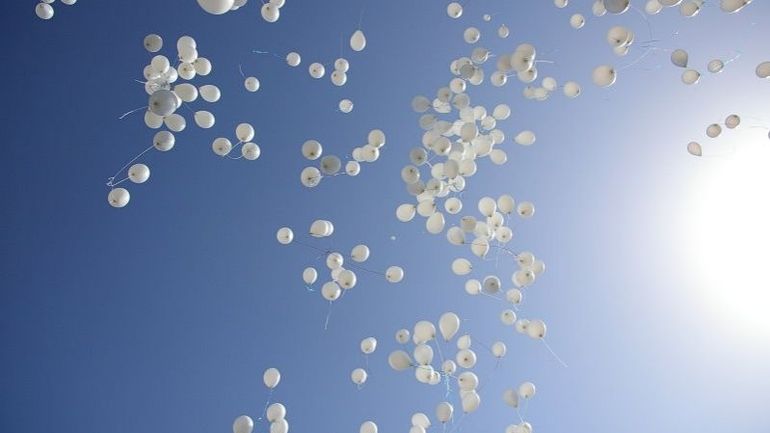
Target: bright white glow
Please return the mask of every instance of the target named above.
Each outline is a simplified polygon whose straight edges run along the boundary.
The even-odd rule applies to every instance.
[[[685,262],[689,279],[702,297],[695,293],[693,298],[707,301],[718,314],[710,320],[721,328],[730,327],[729,331],[756,336],[756,333],[770,334],[770,141],[766,135],[753,133],[740,135],[751,139],[735,140],[736,154],[723,157],[717,156],[694,162],[706,164],[702,177],[693,184],[685,226],[685,249],[689,256]]]

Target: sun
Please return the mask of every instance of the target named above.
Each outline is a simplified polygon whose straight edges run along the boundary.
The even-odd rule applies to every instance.
[[[743,134],[747,138],[730,143],[736,151],[728,156],[715,156],[706,161],[702,175],[693,185],[684,227],[689,279],[709,304],[720,312],[720,322],[730,324],[737,332],[770,334],[770,142],[767,135],[758,133]]]

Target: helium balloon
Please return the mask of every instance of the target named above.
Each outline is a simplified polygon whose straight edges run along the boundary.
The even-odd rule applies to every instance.
[[[531,320],[527,325],[527,332],[528,336],[534,339],[541,339],[545,337],[546,331],[546,327],[545,323],[541,320]]]
[[[386,270],[385,275],[386,280],[392,283],[397,283],[403,280],[404,276],[404,271],[401,267],[395,266],[391,266]]]
[[[723,69],[725,65],[722,61],[718,59],[713,59],[715,60],[710,61],[707,66],[708,71],[715,74],[721,72]]]
[[[343,99],[339,101],[338,107],[341,112],[346,114],[351,112],[353,109],[353,103],[351,100],[347,99]]]
[[[572,28],[577,29],[581,29],[585,24],[585,19],[583,15],[579,14],[575,14],[571,16],[570,20],[570,24]]]
[[[328,155],[321,158],[320,167],[321,172],[326,175],[333,175],[337,173],[341,168],[341,161],[338,156],[332,155]]]
[[[697,84],[700,78],[700,74],[697,70],[689,69],[684,71],[681,78],[683,83],[688,85],[692,85]]]
[[[718,124],[712,124],[707,127],[706,132],[707,136],[711,138],[715,138],[719,136],[721,134],[722,130],[721,126]]]
[[[322,78],[325,74],[325,68],[322,64],[318,63],[312,63],[309,67],[308,71],[309,71],[310,76],[313,78],[318,79]]]
[[[472,350],[468,349],[464,349],[457,352],[456,358],[457,364],[462,367],[468,369],[472,368],[476,363],[477,359],[476,355]]]
[[[149,110],[158,116],[165,117],[170,115],[179,107],[177,97],[171,90],[158,90],[149,96]]]
[[[503,401],[508,405],[514,408],[517,408],[519,404],[519,397],[517,392],[511,389],[506,389],[503,394]]]
[[[630,0],[603,0],[603,4],[605,9],[609,12],[615,14],[621,14],[628,10],[630,6]]]
[[[36,5],[35,12],[38,17],[44,20],[51,19],[54,15],[54,9],[49,4],[41,2]]]
[[[688,64],[688,59],[689,57],[687,52],[681,49],[677,49],[672,52],[670,57],[671,61],[674,65],[682,68],[686,68]]]
[[[175,142],[175,137],[171,132],[167,131],[160,131],[156,133],[153,139],[153,145],[157,150],[162,151],[167,151],[171,150],[174,146]]]
[[[466,43],[470,44],[474,44],[478,42],[481,36],[480,32],[477,28],[473,27],[469,27],[464,31],[463,38]]]
[[[244,87],[245,87],[247,91],[252,92],[252,93],[258,91],[260,87],[260,83],[258,79],[256,77],[250,76],[251,77],[247,77],[244,81]]]
[[[288,433],[288,429],[289,429],[288,423],[286,419],[279,419],[271,423],[270,428],[270,433]]]
[[[756,68],[755,72],[758,77],[764,79],[770,77],[770,61],[766,61],[759,64]]]
[[[464,391],[469,391],[474,390],[478,387],[479,381],[478,377],[473,373],[468,371],[460,374],[457,379],[460,389]]]
[[[349,69],[349,61],[344,58],[339,58],[335,60],[334,65],[335,70],[338,71],[346,73]]]
[[[263,375],[263,381],[266,387],[273,389],[279,384],[281,377],[279,370],[275,368],[268,368]]]
[[[210,103],[216,102],[220,99],[221,95],[220,89],[216,86],[212,85],[204,85],[199,88],[201,98]]]
[[[650,15],[656,15],[662,10],[663,6],[658,0],[648,0],[646,4],[645,5],[645,12]]]
[[[431,347],[425,344],[418,344],[415,348],[413,353],[415,361],[420,365],[426,366],[431,363],[434,355]]]
[[[424,429],[430,428],[431,423],[428,417],[423,413],[416,413],[412,415],[411,422],[413,426],[418,426]]]
[[[386,139],[384,132],[378,129],[372,129],[367,136],[368,144],[376,148],[379,148],[385,145]]]
[[[697,1],[689,0],[681,4],[680,9],[681,14],[686,17],[692,17],[696,15],[700,12],[701,6]]]
[[[514,311],[509,309],[503,311],[500,315],[500,319],[503,324],[509,326],[513,326],[516,321],[516,315]]]
[[[267,420],[271,422],[271,423],[285,418],[286,414],[286,409],[284,405],[280,403],[274,403],[267,407],[266,416]]]
[[[740,125],[741,120],[739,116],[735,114],[733,114],[728,116],[725,120],[725,126],[730,129],[733,129]]]
[[[501,358],[505,356],[507,349],[506,345],[502,342],[497,341],[499,342],[496,342],[492,345],[491,350],[492,354],[497,358]]]
[[[402,204],[397,208],[396,213],[397,218],[402,222],[406,222],[411,221],[414,217],[416,213],[416,206],[409,204]]]
[[[334,301],[340,297],[341,293],[341,289],[337,283],[333,281],[329,281],[323,285],[321,289],[321,293],[324,298],[329,301]]]
[[[212,69],[212,65],[210,61],[205,58],[199,57],[193,61],[193,65],[197,75],[205,76],[209,74]]]
[[[146,50],[151,53],[156,53],[162,48],[163,44],[163,40],[159,35],[155,34],[148,34],[144,39],[143,44]]]
[[[504,24],[499,27],[497,32],[498,36],[499,37],[504,39],[508,37],[510,33],[508,27]]]
[[[536,138],[535,134],[531,131],[526,130],[519,133],[513,140],[518,144],[527,146],[531,145],[535,142]]]
[[[295,52],[291,52],[287,54],[286,59],[287,64],[292,67],[296,67],[300,65],[301,61],[301,55]]]
[[[322,178],[320,170],[315,167],[306,167],[301,173],[300,177],[302,185],[308,187],[313,187],[317,186],[320,182]]]
[[[216,155],[224,157],[230,153],[232,149],[232,144],[228,138],[220,138],[215,139],[212,143],[212,149]]]
[[[734,13],[738,12],[751,2],[753,0],[720,0],[720,6],[721,10],[727,13]]]
[[[454,260],[451,267],[452,271],[455,275],[467,275],[472,270],[472,266],[470,262],[466,259],[462,258],[459,258]]]
[[[536,391],[535,385],[530,382],[525,382],[520,385],[518,389],[518,393],[519,397],[526,400],[531,398],[535,395]]]
[[[234,420],[232,428],[233,433],[252,433],[254,426],[254,422],[250,417],[245,415],[241,415]]]
[[[130,180],[134,183],[144,183],[149,179],[150,175],[150,170],[148,166],[144,164],[134,164],[129,168],[128,172],[128,176]]]
[[[311,267],[307,267],[303,272],[303,280],[305,284],[310,285],[314,284],[317,280],[318,274],[315,268]],[[283,243],[281,239],[279,234],[279,242]],[[292,236],[293,238],[293,233]]]
[[[602,0],[595,0],[592,6],[592,12],[595,16],[600,17],[606,14],[607,10],[604,5],[604,1]]]
[[[357,368],[352,371],[351,376],[351,381],[357,385],[362,385],[366,382],[368,375],[366,371],[362,368]]]
[[[203,9],[210,14],[219,15],[223,14],[231,10],[234,4],[234,0],[196,0],[201,7]]]
[[[448,402],[442,402],[437,405],[436,412],[436,418],[442,423],[446,423],[452,419],[453,411],[453,406]]]
[[[410,333],[409,330],[405,329],[399,329],[395,335],[395,337],[396,341],[401,344],[405,344],[409,342],[410,337]]]
[[[352,176],[357,176],[360,172],[360,164],[356,161],[348,161],[345,166],[345,171],[347,175]]]
[[[283,227],[277,231],[276,237],[279,242],[284,245],[287,245],[291,243],[293,239],[293,231],[287,227]]]
[[[241,148],[241,152],[243,157],[248,160],[252,161],[258,159],[261,153],[261,150],[257,144],[252,142],[244,143]]]
[[[120,208],[125,207],[128,203],[130,199],[130,193],[124,188],[113,188],[108,194],[108,202],[112,207],[116,208]]]
[[[364,339],[363,339],[360,344],[360,348],[363,353],[368,355],[369,354],[373,353],[376,349],[377,345],[377,340],[373,337],[368,337]]]
[[[275,5],[270,3],[265,3],[261,8],[261,15],[266,22],[273,23],[279,19],[280,15],[280,8]]]
[[[479,408],[480,402],[480,397],[475,391],[471,391],[471,392],[462,397],[462,407],[464,413],[469,413],[473,412]]]
[[[689,142],[687,146],[687,150],[691,155],[696,156],[702,156],[702,148],[700,144],[696,142]]]
[[[459,328],[460,324],[460,319],[456,314],[451,312],[447,312],[442,315],[439,320],[439,329],[445,341],[450,341],[456,334]]]
[[[390,353],[388,358],[388,362],[392,369],[398,371],[402,371],[407,369],[412,366],[412,361],[408,354],[402,350],[398,350]]]
[[[207,111],[198,111],[194,113],[194,120],[196,124],[203,129],[207,129],[213,127],[215,122],[215,118],[213,114]]]
[[[525,218],[529,218],[533,216],[535,211],[534,205],[530,202],[522,202],[517,205],[517,213],[520,217]]]
[[[425,343],[435,338],[436,331],[435,327],[431,322],[423,320],[416,323],[414,329],[413,341],[417,344]]]
[[[362,30],[357,30],[350,36],[350,45],[351,49],[357,52],[364,50],[367,42],[364,34]]]
[[[575,81],[569,81],[565,83],[563,88],[563,92],[566,96],[570,98],[574,98],[580,95],[581,91],[581,87]]]
[[[615,70],[612,66],[607,65],[603,65],[594,69],[592,75],[592,79],[595,85],[602,87],[608,87],[614,84],[617,78],[617,74]]]
[[[518,289],[511,289],[506,292],[506,299],[507,301],[517,305],[521,303],[523,298],[523,293]]]
[[[463,8],[460,3],[455,2],[451,2],[447,7],[447,15],[451,18],[455,19],[459,18],[462,14],[463,12]]]

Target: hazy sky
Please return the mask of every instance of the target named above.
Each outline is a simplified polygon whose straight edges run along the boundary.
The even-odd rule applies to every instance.
[[[394,373],[386,363],[397,329],[455,310],[478,344],[482,407],[448,432],[501,431],[519,419],[501,400],[502,391],[531,379],[539,392],[525,412],[537,432],[736,431],[758,433],[770,431],[770,320],[766,316],[770,283],[766,272],[768,154],[769,84],[753,75],[756,64],[770,58],[770,4],[756,0],[740,14],[725,15],[713,0],[692,20],[671,8],[645,22],[634,9],[622,16],[592,17],[589,0],[576,1],[560,11],[547,0],[469,1],[460,21],[447,18],[445,1],[404,2],[287,0],[277,24],[263,22],[255,0],[240,10],[217,18],[205,13],[191,0],[112,2],[81,1],[72,7],[57,4],[53,21],[36,19],[32,2],[10,2],[2,15],[5,102],[0,109],[3,130],[0,301],[0,430],[39,432],[227,432],[240,413],[259,417],[267,395],[261,379],[265,367],[280,367],[284,377],[273,398],[286,404],[292,432],[357,432],[362,421],[374,419],[382,432],[408,431],[412,412],[432,414],[447,390],[416,383],[412,372]],[[504,304],[464,293],[464,279],[450,273],[451,260],[469,253],[427,233],[420,218],[406,225],[395,220],[395,207],[411,200],[398,174],[422,135],[409,101],[418,93],[431,97],[452,78],[448,63],[473,49],[462,41],[462,31],[473,24],[482,31],[481,45],[502,54],[527,41],[538,48],[540,75],[581,82],[584,94],[572,101],[557,93],[544,103],[525,100],[518,80],[496,89],[487,83],[470,91],[473,104],[510,104],[514,114],[502,123],[509,163],[498,167],[484,159],[462,198],[469,212],[479,198],[507,193],[537,205],[534,219],[514,222],[514,250],[530,250],[547,263],[547,271],[527,293],[521,314],[548,322],[548,343],[569,366],[564,369],[540,342],[532,341],[499,323]],[[171,152],[147,154],[152,177],[145,185],[131,185],[132,201],[120,211],[107,206],[105,179],[153,140],[139,113],[119,121],[118,115],[147,103],[141,72],[152,56],[141,47],[146,33],[162,34],[169,56],[181,34],[196,37],[199,54],[212,60],[214,72],[196,83],[218,84],[224,97],[216,105],[197,100],[190,108],[213,111],[218,121],[212,130],[197,129],[185,108],[188,125]],[[277,244],[274,231],[288,225],[300,234],[318,217],[336,223],[332,239],[303,241],[345,252],[359,242],[372,247],[368,266],[380,272],[392,264],[406,268],[405,282],[393,286],[379,276],[360,272],[358,285],[333,305],[327,330],[328,303],[301,283],[305,266],[324,267],[315,249]],[[358,178],[334,177],[310,191],[299,184],[302,142],[313,137],[329,152],[345,157],[374,127],[386,131],[387,143],[378,162],[364,165]],[[224,160],[211,153],[210,142],[217,136],[231,137],[238,122],[252,122],[263,155],[255,162]],[[360,53],[342,50],[351,63],[347,86],[309,78],[306,66],[315,60],[330,65],[360,20],[369,45]],[[685,48],[703,76],[698,86],[685,86],[668,58],[673,48]],[[613,24],[633,28],[637,41],[627,58],[615,57],[604,37]],[[365,365],[358,342],[369,335],[379,338],[379,350],[368,359],[370,379],[360,392],[349,380],[350,370]],[[734,112],[745,117],[743,128],[708,141],[704,128]],[[473,277],[498,274],[507,286],[514,265],[504,257],[478,265]],[[618,83],[606,90],[591,85],[591,70],[602,63],[618,67]],[[303,65],[292,70],[281,60],[251,51],[301,52]],[[483,348],[498,339],[508,344],[508,354],[498,367]],[[536,144],[523,148],[510,140],[523,128],[537,132]],[[737,58],[718,76],[705,71],[708,60]],[[238,67],[262,82],[254,95],[245,91]],[[690,140],[702,141],[707,157],[695,159],[684,150]],[[571,13],[584,13],[588,24],[578,32],[568,25]],[[335,109],[340,98],[354,100],[355,110],[346,116]],[[495,29],[504,22],[512,31],[509,39],[498,39]],[[639,63],[624,69],[643,53],[645,43],[655,49]]]

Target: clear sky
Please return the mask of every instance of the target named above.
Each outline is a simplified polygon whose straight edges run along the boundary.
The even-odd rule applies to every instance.
[[[593,18],[588,0],[574,0],[562,11],[547,0],[468,1],[460,21],[447,18],[445,1],[400,2],[287,0],[277,24],[263,22],[255,0],[240,10],[217,18],[204,12],[191,0],[80,1],[72,7],[57,3],[53,21],[36,19],[33,2],[8,2],[2,14],[4,103],[0,108],[3,135],[0,294],[0,431],[96,433],[175,432],[228,432],[236,415],[259,417],[267,395],[261,379],[265,367],[280,367],[284,377],[273,398],[286,404],[292,432],[356,432],[364,419],[376,420],[381,432],[408,431],[412,412],[433,414],[446,389],[418,384],[410,372],[396,373],[386,365],[396,330],[454,310],[478,343],[507,342],[508,354],[498,367],[479,345],[482,407],[454,430],[501,432],[518,418],[501,400],[502,391],[529,379],[539,390],[525,413],[537,432],[645,432],[649,430],[764,433],[770,430],[770,321],[767,317],[770,283],[766,272],[768,149],[770,84],[754,76],[755,65],[770,58],[770,3],[756,0],[740,14],[725,15],[713,0],[692,20],[671,9],[649,19],[650,29],[637,12]],[[546,261],[547,271],[528,292],[521,313],[548,321],[548,343],[569,366],[564,369],[541,343],[522,336],[499,323],[500,303],[463,292],[464,279],[449,272],[451,260],[468,252],[427,233],[422,222],[398,223],[395,206],[410,200],[398,173],[422,135],[409,103],[416,94],[432,95],[450,80],[449,61],[471,53],[461,34],[471,24],[482,30],[481,44],[496,53],[512,52],[523,41],[537,46],[541,75],[581,82],[585,93],[573,101],[558,93],[545,102],[526,101],[516,80],[499,89],[486,84],[471,91],[473,104],[510,104],[514,114],[502,124],[509,161],[502,167],[483,161],[462,197],[470,210],[481,196],[507,193],[537,205],[534,219],[515,222],[514,250],[530,250]],[[193,103],[192,110],[212,110],[218,121],[212,130],[197,129],[185,109],[188,125],[171,152],[147,154],[152,176],[146,184],[131,187],[132,202],[120,211],[106,205],[106,178],[152,141],[140,113],[118,121],[119,114],[146,104],[141,72],[152,56],[141,47],[147,33],[162,34],[169,56],[179,35],[191,34],[215,70],[200,82],[219,85],[223,95],[219,104]],[[361,241],[373,249],[368,265],[379,272],[394,264],[406,268],[405,282],[393,286],[377,275],[359,274],[358,286],[333,305],[327,330],[328,303],[300,282],[304,266],[324,266],[313,249],[277,244],[274,231],[285,225],[300,233],[317,217],[333,221],[337,230],[330,240],[305,241],[344,252]],[[386,131],[387,143],[378,162],[364,165],[360,176],[326,179],[313,191],[300,186],[301,143],[313,137],[328,151],[346,156],[374,127]],[[351,61],[348,84],[342,88],[308,77],[306,66],[316,60],[329,66],[340,53],[340,41],[357,28],[360,18],[369,43],[362,53],[342,52]],[[239,122],[252,122],[263,155],[255,162],[224,160],[211,153],[211,139],[231,135]],[[601,90],[591,84],[591,71],[599,64],[629,65],[640,56],[647,40],[657,49],[639,63],[620,70],[615,86]],[[703,76],[698,86],[685,86],[668,58],[672,48],[685,48]],[[604,38],[613,24],[633,28],[638,42],[626,58],[615,57]],[[360,392],[349,380],[350,370],[365,365],[357,344],[369,335],[379,338],[379,350],[368,359],[370,379]],[[705,127],[734,113],[744,116],[744,129],[706,140]],[[302,53],[303,65],[295,70],[272,56],[251,54],[253,50]],[[514,265],[503,259],[479,265],[479,276],[497,272],[506,283]],[[510,139],[523,128],[537,132],[536,144],[520,147]],[[245,92],[238,65],[262,82],[255,94]],[[710,59],[738,56],[717,76],[704,68]],[[707,157],[696,159],[684,151],[688,141],[701,140]],[[576,32],[567,21],[577,11],[587,16],[586,27]],[[337,100],[352,98],[355,110],[347,116],[336,111]],[[497,39],[496,28],[504,23],[512,30],[509,39]]]

